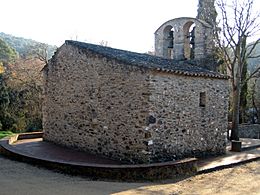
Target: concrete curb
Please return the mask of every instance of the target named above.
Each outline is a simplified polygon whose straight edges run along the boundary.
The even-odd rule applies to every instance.
[[[255,161],[259,160],[260,158],[260,156],[253,158],[244,160],[239,162],[232,163],[230,164],[217,166],[215,167],[202,170],[198,170],[197,173],[197,175],[208,173],[221,170],[223,169],[230,168],[241,165]]]
[[[243,147],[242,145],[242,152],[245,151],[252,150],[260,147],[260,144],[251,146]]]

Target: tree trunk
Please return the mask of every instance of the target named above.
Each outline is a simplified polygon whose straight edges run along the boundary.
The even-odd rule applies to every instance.
[[[238,129],[239,123],[239,117],[240,99],[240,82],[237,78],[236,85],[233,89],[233,94],[232,111],[233,109],[232,116],[232,123],[231,134],[231,138],[229,139],[239,141],[239,127]]]
[[[246,79],[247,79],[247,63],[245,63],[242,70],[241,80],[241,84],[242,83],[244,84],[241,86],[240,97],[240,111],[239,115],[240,115],[239,123],[245,123],[246,121],[246,116],[247,100],[247,95],[248,87]]]

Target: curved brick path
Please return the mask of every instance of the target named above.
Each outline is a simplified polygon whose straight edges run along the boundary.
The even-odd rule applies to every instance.
[[[244,190],[248,189],[247,193],[258,194],[259,190],[255,187],[259,178],[259,171],[252,169],[252,165],[241,166],[244,167],[250,166],[243,170],[250,170],[246,173],[252,175],[241,175],[244,179],[239,178],[240,174],[244,174],[245,171],[241,172],[240,167],[236,168],[228,169],[218,172],[214,172],[208,175],[203,175],[189,178],[185,180],[178,182],[171,180],[163,182],[149,183],[105,182],[107,181],[93,181],[87,178],[66,175],[40,168],[36,166],[32,166],[28,164],[10,160],[0,155],[0,194],[3,195],[46,195],[44,194],[52,195],[72,195],[83,195],[85,194],[90,195],[127,194],[131,195],[136,194],[175,194],[177,195],[180,189],[185,191],[182,185],[186,185],[190,188],[205,191],[200,185],[209,185],[218,192],[209,194],[218,194],[226,189],[217,186],[213,183],[224,181],[223,185],[228,185],[228,178],[224,180],[218,175],[227,175],[232,178],[235,178],[231,182],[234,188],[234,183],[244,181],[245,178],[252,180],[245,182],[243,189]],[[208,166],[208,170],[216,169],[216,165],[226,166],[229,162],[241,163],[256,159],[260,157],[260,148],[258,147],[260,140],[244,140],[244,146],[253,146],[256,148],[238,153],[228,152],[225,156],[201,160],[199,163],[200,168]],[[60,150],[59,147],[50,152],[54,148],[39,139],[35,139],[33,140],[25,140],[16,142],[12,147],[19,151],[27,152],[32,154],[33,152],[39,156],[53,155]],[[65,152],[63,156],[69,160],[68,156],[71,156],[71,153]],[[241,195],[246,193],[235,190],[235,194]],[[104,159],[109,163],[119,163]],[[235,169],[238,175],[231,176],[234,172]],[[42,144],[46,144],[42,149],[41,144]],[[241,183],[237,185],[241,188]],[[259,161],[253,164],[259,164]],[[179,187],[179,183],[183,183]],[[233,194],[229,192],[225,194]]]
[[[12,145],[5,140],[0,140],[0,148],[11,152],[13,157],[22,156],[27,162],[34,161],[34,164],[38,164],[43,165],[54,162],[54,163],[58,162],[58,166],[65,164],[70,166],[62,169],[63,170],[71,169],[76,166],[80,167],[79,171],[77,170],[77,174],[82,171],[91,172],[92,175],[87,175],[100,178],[99,176],[103,177],[102,174],[104,175],[104,171],[108,173],[104,177],[105,178],[110,177],[118,180],[129,178],[129,174],[124,175],[128,171],[131,175],[133,171],[137,171],[134,175],[144,172],[154,170],[161,167],[168,167],[162,172],[154,172],[162,174],[166,171],[173,170],[175,166],[179,167],[179,162],[160,163],[148,165],[129,165],[121,164],[121,162],[98,156],[65,148],[42,140],[42,138],[32,137],[21,138],[28,135],[26,134],[22,134],[17,137],[14,137]],[[234,165],[252,161],[260,158],[260,140],[247,139],[243,139],[243,147],[248,149],[242,152],[231,152],[227,150],[227,154],[222,156],[207,158],[209,159],[198,159],[198,173],[202,173],[229,167]],[[186,164],[184,169],[180,168],[181,172],[184,170],[190,171],[193,166],[194,160],[184,160],[180,162]],[[118,174],[118,177],[113,178],[114,174]],[[54,167],[58,167],[56,163]],[[46,166],[51,168],[54,166]],[[134,178],[136,182],[136,175]],[[114,172],[110,170],[116,170]]]
[[[51,161],[56,161],[67,162],[73,164],[86,164],[84,163],[97,164],[118,165],[123,164],[118,161],[113,160],[103,157],[87,153],[74,150],[68,148],[64,148],[60,146],[47,142],[42,141],[42,138],[34,138],[36,139],[31,139],[19,140],[13,144],[12,143],[12,147],[16,150],[26,154],[30,154],[38,158],[45,159],[47,159]]]
[[[40,133],[29,133],[27,134],[20,134],[12,136],[8,139],[0,140],[0,152],[12,158],[52,169],[57,169],[70,174],[83,175],[88,177],[108,180],[127,181],[145,181],[171,178],[175,178],[184,175],[194,175],[197,171],[196,167],[197,161],[195,158],[188,158],[176,161],[172,161],[160,163],[144,164],[123,164],[120,162],[116,161],[100,156],[74,150],[59,146],[49,142],[44,141],[40,138],[42,134]]]
[[[80,165],[91,164],[104,164],[110,166],[118,166],[116,165],[124,166],[121,162],[113,160],[103,157],[73,150],[56,145],[48,142],[42,141],[42,138],[31,139],[19,140],[11,145],[14,149],[25,154],[29,154],[39,158],[49,159],[51,161],[56,161],[74,164]],[[233,164],[246,162],[260,158],[260,140],[254,139],[241,139],[243,142],[242,147],[247,150],[240,152],[230,152],[230,146],[227,146],[227,154],[222,156],[207,158],[209,159],[199,159],[198,164],[198,170],[207,172],[212,169],[225,168],[225,166],[232,166]],[[250,146],[257,149],[250,150]]]

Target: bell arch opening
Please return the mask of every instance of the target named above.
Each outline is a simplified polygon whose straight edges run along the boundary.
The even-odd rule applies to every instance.
[[[173,26],[169,25],[165,27],[163,31],[163,56],[165,56],[170,59],[173,59],[174,49],[174,30]]]
[[[195,32],[196,26],[194,22],[190,21],[183,26],[184,40],[184,58],[187,59],[194,59],[195,57]]]

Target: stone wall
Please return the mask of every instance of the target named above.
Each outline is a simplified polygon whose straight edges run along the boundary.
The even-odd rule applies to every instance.
[[[239,127],[239,137],[241,138],[245,138],[260,139],[260,124],[240,124]]]
[[[59,50],[48,66],[45,70],[45,87],[43,107],[43,119],[44,139],[50,141],[70,147],[78,148],[89,152],[102,154],[112,158],[124,160],[130,162],[146,162],[148,158],[146,150],[147,149],[145,129],[149,94],[148,90],[149,78],[145,72],[132,66],[120,65],[120,63],[114,61],[90,52],[84,52],[70,45],[64,45]]]
[[[178,158],[182,158],[188,156],[200,156],[210,154],[224,153],[226,144],[225,133],[227,129],[228,121],[227,122],[228,106],[228,97],[227,80],[221,80],[208,78],[194,77],[187,77],[167,74],[158,72],[152,76],[150,90],[151,88],[150,104],[150,108],[149,112],[150,116],[154,118],[154,123],[149,125],[147,131],[151,133],[151,139],[149,147],[151,153],[151,157],[154,161]],[[205,98],[205,105],[200,105],[200,94],[204,92]]]
[[[228,99],[227,80],[202,77],[196,77],[180,75],[153,70],[140,68],[117,61],[92,52],[69,45],[63,45],[58,51],[44,70],[45,83],[44,88],[43,117],[44,140],[90,152],[104,155],[114,159],[118,159],[130,163],[136,163],[159,162],[182,158],[188,156],[194,156],[223,153],[225,149],[225,134],[227,127],[227,117]],[[200,95],[203,102],[200,106]]]

